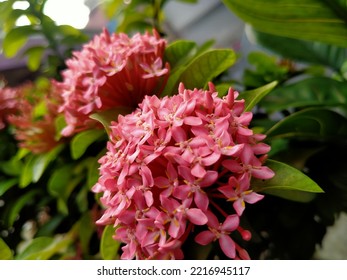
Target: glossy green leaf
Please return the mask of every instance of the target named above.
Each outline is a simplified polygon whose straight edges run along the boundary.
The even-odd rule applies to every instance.
[[[347,60],[347,52],[346,48],[339,47],[319,42],[315,42],[291,38],[260,32],[253,28],[247,27],[246,32],[248,36],[251,40],[284,57],[300,62],[305,62],[327,66],[337,71],[341,68],[343,62]]]
[[[275,172],[275,176],[268,180],[253,179],[251,184],[254,191],[266,194],[269,194],[281,197],[283,198],[300,202],[308,202],[314,198],[316,193],[321,193],[324,191],[315,182],[299,170],[288,165],[284,163],[272,160],[267,160],[266,165]]]
[[[347,82],[342,82],[324,77],[313,77],[288,85],[277,88],[264,98],[261,103],[269,112],[273,112],[291,108],[299,108],[309,106],[346,106],[347,102]]]
[[[11,250],[8,246],[1,237],[0,240],[0,260],[9,260],[13,259],[13,254]]]
[[[104,260],[110,260],[119,259],[118,251],[120,246],[120,242],[113,239],[113,237],[112,237],[115,233],[115,228],[111,225],[109,225],[105,227],[102,235],[100,247],[100,251],[101,255]]]
[[[347,47],[347,30],[346,17],[342,15],[324,1],[322,0],[279,0],[275,1],[261,0],[223,0],[226,6],[230,8],[232,11],[246,22],[257,28],[259,31],[276,35],[305,40],[315,41]]]
[[[347,135],[347,119],[334,111],[326,109],[315,108],[311,108],[294,113],[278,122],[266,132],[267,139],[276,138],[302,138],[316,140],[326,140],[340,137],[342,141]]]
[[[236,60],[236,55],[233,50],[227,49],[219,49],[217,50],[213,50],[207,51],[195,58],[186,68],[181,75],[179,81],[183,83],[187,89],[191,89],[198,88],[202,88],[206,87],[209,82],[232,66]]]
[[[29,38],[29,36],[36,33],[37,31],[33,28],[34,27],[29,25],[27,26],[22,26],[14,28],[7,33],[3,40],[3,49],[5,56],[10,58],[15,56],[18,52],[25,44]]]
[[[104,135],[104,131],[99,129],[96,129],[92,130],[87,130],[79,133],[75,136],[73,138],[71,142],[70,143],[70,147],[72,158],[76,160],[82,156],[90,145],[98,140]]]
[[[185,62],[189,56],[197,46],[197,45],[194,41],[182,40],[177,40],[170,44],[165,50],[165,59],[170,65],[171,70],[174,70],[176,66],[181,64]]]
[[[255,105],[257,105],[260,100],[274,89],[277,85],[277,81],[273,81],[273,82],[253,90],[245,91],[243,92],[239,95],[238,99],[245,99],[245,111],[251,111]]]

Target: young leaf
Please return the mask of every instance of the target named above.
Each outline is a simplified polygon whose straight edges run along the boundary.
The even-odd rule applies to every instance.
[[[265,96],[276,87],[278,83],[277,80],[256,89],[243,92],[239,95],[239,99],[245,99],[245,111],[251,111],[256,104]]]
[[[36,46],[28,49],[25,53],[26,56],[27,54],[27,59],[28,57],[27,63],[29,70],[34,71],[38,70],[41,64],[42,58],[43,55],[46,49],[45,47],[41,46]]]
[[[33,27],[34,26],[27,25],[29,26],[22,26],[14,28],[8,32],[4,38],[3,43],[3,50],[6,57],[10,58],[15,56],[18,52],[25,44],[29,38],[29,35],[31,35],[37,32]]]
[[[275,176],[271,179],[267,180],[253,179],[251,185],[253,190],[257,192],[278,196],[283,198],[300,202],[309,202],[315,197],[315,193],[322,193],[323,191],[315,182],[303,173],[297,169],[290,166],[284,163],[272,160],[267,160],[266,165],[275,172]]]
[[[105,227],[102,235],[100,247],[100,251],[101,255],[104,260],[110,260],[119,259],[118,251],[120,246],[120,242],[113,239],[113,237],[112,237],[115,233],[115,228],[111,225],[109,225]]]
[[[82,156],[90,145],[99,139],[104,135],[104,131],[99,129],[95,129],[93,130],[88,130],[81,132],[74,136],[71,142],[70,143],[70,147],[72,158],[76,160]]]

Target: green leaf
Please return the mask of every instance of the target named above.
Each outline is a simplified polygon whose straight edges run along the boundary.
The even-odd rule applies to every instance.
[[[178,65],[182,64],[187,61],[187,59],[192,53],[196,47],[197,46],[195,42],[186,40],[177,40],[170,44],[165,50],[165,59],[170,65],[171,70],[175,70],[173,69]]]
[[[46,49],[45,47],[41,46],[36,46],[28,49],[25,53],[27,56],[27,63],[29,70],[34,71],[38,70],[41,64],[42,58],[43,55]]]
[[[13,259],[13,254],[11,250],[8,246],[3,240],[4,239],[0,238],[0,260],[9,260]]]
[[[81,243],[82,251],[86,254],[90,253],[89,252],[90,245],[90,241],[95,229],[95,225],[89,212],[88,212],[84,214],[80,220],[80,228],[79,232]]]
[[[111,225],[107,225],[104,229],[101,239],[100,247],[100,251],[101,255],[104,260],[110,260],[119,259],[118,251],[120,246],[120,242],[113,239],[113,237],[112,237],[115,233],[115,228]]]
[[[267,138],[298,138],[298,137],[315,140],[330,140],[338,137],[343,141],[347,135],[347,119],[335,112],[327,109],[310,108],[292,114],[289,116],[281,120],[266,132]]]
[[[347,60],[347,49],[332,45],[304,40],[302,40],[264,33],[252,28],[246,28],[247,35],[251,40],[284,57],[301,62],[305,62],[327,66],[337,71],[341,68],[343,62]]]
[[[245,99],[245,111],[251,111],[255,105],[257,105],[261,99],[274,89],[277,85],[278,84],[277,80],[256,89],[243,92],[239,95],[239,99]]]
[[[195,58],[186,68],[181,75],[179,81],[183,83],[185,87],[190,89],[197,88],[202,88],[206,87],[209,82],[232,66],[236,60],[236,56],[233,50],[227,49],[219,49],[217,50],[213,50],[207,51]]]
[[[295,83],[280,87],[274,90],[262,100],[261,104],[270,112],[273,112],[291,108],[299,108],[309,106],[346,106],[347,102],[347,82],[342,82],[324,77],[313,77]]]
[[[309,0],[279,0],[275,1],[261,0],[223,0],[226,6],[232,10],[237,15],[245,21],[255,27],[262,32],[286,37],[319,42],[336,45],[343,47],[347,47],[347,29],[345,12],[342,14],[337,12],[337,10],[328,5],[327,1]]]
[[[284,163],[272,160],[267,160],[266,165],[275,172],[275,176],[268,180],[253,179],[251,184],[254,191],[277,196],[287,199],[292,200],[299,202],[309,202],[315,197],[315,193],[322,193],[323,191],[315,182],[303,173],[297,169],[290,166]]]
[[[73,166],[72,164],[68,164],[56,169],[55,169],[53,173],[50,177],[47,185],[49,193],[55,197],[66,197],[65,193],[69,183],[71,181]]]
[[[30,26],[22,26],[14,28],[7,33],[3,40],[3,47],[4,55],[9,58],[14,57],[18,52],[25,44],[29,38],[29,35],[35,34],[37,32],[33,27],[33,26],[28,25]]]
[[[33,171],[32,178],[32,182],[36,182],[40,179],[50,162],[54,160],[62,150],[64,147],[64,145],[59,145],[50,151],[46,153],[35,156],[32,168],[32,173]]]
[[[72,240],[68,235],[64,236],[62,235],[58,235],[54,238],[48,237],[40,237],[33,239],[27,247],[23,251],[23,252],[17,255],[16,259],[21,260],[47,260],[56,254],[65,251],[67,247],[71,244]]]
[[[95,129],[93,130],[88,130],[81,132],[76,135],[75,135],[70,143],[70,147],[72,158],[76,160],[82,156],[90,145],[99,139],[104,135],[104,131],[99,129]]]
[[[101,123],[108,134],[110,133],[110,126],[112,121],[117,121],[118,117],[119,114],[125,115],[131,113],[132,109],[123,107],[118,107],[110,110],[106,110],[102,112],[95,113],[90,115],[90,118],[95,120]]]
[[[14,186],[18,183],[18,178],[13,178],[4,180],[0,177],[1,181],[0,179],[0,197],[8,190]]]
[[[23,195],[19,196],[11,208],[10,211],[8,218],[8,223],[9,227],[13,226],[13,225],[21,211],[25,206],[32,203],[35,196],[40,193],[40,190],[39,189],[36,189],[32,190]]]

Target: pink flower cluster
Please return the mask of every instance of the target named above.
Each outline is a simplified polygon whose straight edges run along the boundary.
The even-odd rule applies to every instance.
[[[249,259],[247,252],[234,241],[233,235],[238,234],[245,240],[250,240],[251,233],[240,226],[240,218],[245,208],[245,203],[255,203],[263,197],[251,190],[250,182],[251,178],[269,179],[274,175],[273,171],[263,165],[270,147],[262,142],[264,135],[255,134],[248,127],[252,118],[252,112],[244,112],[244,100],[236,100],[238,93],[230,89],[225,98],[220,98],[211,83],[208,90],[188,90],[181,84],[177,95],[169,97],[146,96],[143,101],[133,113],[118,117],[118,121],[111,124],[110,140],[107,145],[108,152],[100,159],[100,178],[93,188],[95,193],[103,193],[101,201],[105,208],[104,214],[96,223],[115,226],[114,238],[125,244],[122,248],[122,259],[180,259],[184,258],[181,246],[192,232],[196,233],[195,242],[204,245],[218,240],[221,248],[227,257],[234,259]],[[231,203],[233,207],[222,208],[222,203]]]
[[[152,35],[146,33],[142,35],[138,33],[131,38],[122,33],[114,33],[110,34],[105,30],[100,35],[96,35],[88,44],[84,45],[82,50],[73,53],[73,57],[66,61],[67,69],[62,72],[63,80],[60,86],[64,100],[64,104],[60,110],[64,112],[67,125],[61,134],[69,136],[94,126],[98,123],[88,117],[93,113],[121,107],[130,107],[131,111],[143,100],[144,95],[160,94],[164,88],[169,74],[169,64],[164,64],[163,59],[166,42],[154,30]]]
[[[55,120],[59,114],[58,111],[59,107],[62,103],[61,97],[55,85],[55,83],[50,81],[45,87],[40,87],[32,83],[28,83],[14,89],[17,93],[17,97],[16,112],[8,116],[8,121],[13,126],[16,140],[19,141],[19,146],[27,149],[36,154],[48,152],[59,144],[63,140],[56,140],[56,131]]]

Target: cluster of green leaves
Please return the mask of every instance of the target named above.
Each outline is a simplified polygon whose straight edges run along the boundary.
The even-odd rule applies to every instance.
[[[18,54],[20,50],[24,48],[29,39],[34,37],[39,38],[39,42],[34,45],[25,48],[25,50],[20,54],[27,58],[27,62],[28,68],[32,71],[38,70],[41,66],[44,56],[47,63],[44,70],[51,76],[55,77],[59,74],[59,70],[64,69],[64,59],[68,56],[72,49],[86,41],[88,37],[79,30],[67,25],[58,25],[48,16],[44,14],[44,7],[47,0],[8,0],[0,3],[0,24],[4,33],[2,48],[3,52],[6,57],[11,58]],[[24,17],[31,23],[23,26],[17,26],[18,18]],[[13,5],[20,2],[28,4],[27,9],[14,9]]]
[[[164,7],[168,2],[173,0],[131,0],[127,1],[121,0],[106,0],[102,6],[106,16],[116,22],[116,28],[117,32],[123,32],[127,33],[138,32],[142,32],[146,30],[155,29],[161,34],[166,34],[162,26],[165,20]],[[177,1],[194,4],[199,0],[175,0]]]
[[[253,251],[254,255],[269,258],[311,258],[316,248],[324,236],[327,226],[332,225],[340,212],[346,212],[347,196],[346,165],[343,159],[346,148],[347,124],[346,57],[347,47],[345,38],[347,34],[347,5],[345,1],[335,0],[280,0],[276,1],[230,0],[222,0],[228,7],[248,24],[246,31],[251,41],[268,49],[269,53],[250,53],[249,61],[253,68],[245,70],[244,78],[245,86],[251,88],[264,84],[271,80],[278,80],[278,85],[257,106],[255,123],[267,136],[267,140],[272,146],[270,157],[283,162],[302,171],[320,185],[325,194],[308,195],[299,192],[279,193],[269,188],[267,192],[291,199],[286,201],[279,201],[274,197],[268,196],[250,211],[249,218],[255,228],[255,232],[266,232],[264,236],[259,235]],[[282,179],[278,175],[267,184],[271,185],[277,180],[286,181],[292,178]],[[263,182],[255,182],[255,188],[261,190]],[[261,215],[256,218],[252,217],[252,210]],[[310,189],[310,183],[302,181],[306,186]]]

